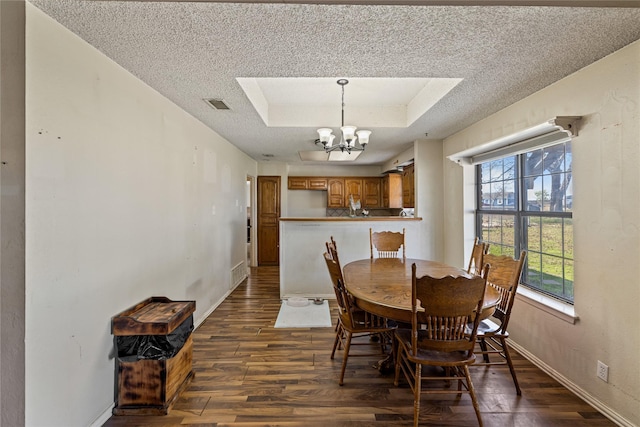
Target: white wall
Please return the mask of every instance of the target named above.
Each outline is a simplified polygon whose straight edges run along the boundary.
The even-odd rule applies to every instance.
[[[280,297],[284,299],[295,296],[331,298],[335,297],[323,255],[326,250],[325,243],[333,236],[340,254],[340,262],[342,266],[359,259],[368,259],[370,255],[370,243],[369,228],[375,231],[390,231],[401,232],[405,230],[406,258],[428,258],[421,250],[421,242],[427,238],[421,234],[423,221],[396,219],[381,221],[362,218],[354,219],[347,218],[339,221],[280,221],[281,242],[280,247]]]
[[[289,164],[287,170],[289,175],[294,176],[380,176],[383,171],[381,166],[370,165],[344,164],[340,163],[340,164],[329,163],[327,164],[316,164],[312,165],[300,164]]]
[[[640,363],[636,360],[640,350],[640,333],[636,330],[640,320],[640,167],[640,40],[447,139],[444,150],[446,156],[521,129],[538,124],[556,115],[578,115],[583,117],[578,137],[573,140],[575,295],[575,311],[579,318],[576,324],[568,323],[521,300],[516,301],[510,326],[511,338],[542,363],[547,365],[593,403],[604,406],[609,415],[622,425],[640,425]],[[445,204],[448,208],[445,223],[445,262],[459,265],[468,253],[464,251],[465,240],[474,238],[468,231],[473,205],[468,186],[472,172],[454,164],[445,158]],[[596,379],[596,367],[598,359],[609,365],[609,383]],[[467,229],[463,236],[463,224]]]
[[[287,193],[288,205],[287,216],[292,217],[326,217],[328,191],[310,190],[285,190]]]
[[[24,426],[25,328],[25,160],[25,32],[25,3],[21,0],[9,2],[0,1],[0,156],[2,160],[1,175],[0,214],[0,377],[0,426]]]
[[[391,158],[383,164],[382,169],[383,171],[396,170],[398,166],[404,165],[406,163],[410,162],[411,160],[415,160],[415,151],[413,143],[412,146],[408,149]]]
[[[443,212],[443,170],[441,161],[443,150],[442,140],[419,140],[414,143],[415,204],[415,215],[424,219],[420,223],[422,236],[420,240],[421,252],[426,259],[442,261],[443,257],[444,237],[442,225],[444,216],[448,215],[448,209]],[[453,264],[460,267],[464,266],[460,264]]]
[[[88,426],[110,409],[114,399],[114,351],[110,325],[112,316],[150,296],[161,295],[177,300],[196,300],[197,309],[194,318],[198,323],[230,290],[230,269],[246,258],[246,175],[258,175],[256,162],[37,9],[27,3],[26,234],[26,424],[30,426]]]

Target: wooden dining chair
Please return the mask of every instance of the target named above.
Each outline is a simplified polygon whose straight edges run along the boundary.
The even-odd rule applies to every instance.
[[[337,245],[333,237],[334,236],[330,236],[330,241],[325,242],[327,252],[331,257],[338,265],[338,270],[340,275],[339,279],[344,283],[342,275],[342,268],[340,263],[338,254]],[[335,327],[335,331],[338,332],[340,325],[338,321]]]
[[[480,241],[479,237],[475,237],[474,244],[471,255],[467,270],[467,273],[471,274],[480,275],[483,265],[483,261],[484,255],[489,251],[490,244],[486,243]]]
[[[400,249],[402,249],[402,257],[406,258],[405,233],[405,229],[403,228],[402,233],[389,231],[373,232],[370,227],[370,248],[371,258],[374,259],[374,251],[379,258],[395,258],[399,257]]]
[[[437,278],[427,276],[416,278],[416,265],[412,264],[412,316],[411,329],[396,329],[395,334],[397,342],[397,353],[394,384],[398,386],[401,371],[408,382],[414,394],[414,426],[418,426],[421,395],[431,393],[469,393],[480,427],[482,420],[477,399],[468,368],[475,360],[474,352],[475,336],[479,323],[480,315],[486,287],[486,280],[483,276],[464,277],[466,276]],[[422,381],[441,381],[445,386],[440,389],[422,388]],[[457,391],[449,388],[451,380],[458,381]],[[423,366],[431,368],[423,372]]]
[[[386,322],[380,323],[381,318],[374,316],[355,307],[353,299],[344,286],[342,275],[338,263],[326,252],[324,256],[336,296],[339,311],[338,326],[330,359],[334,359],[336,350],[340,348],[344,349],[339,385],[343,386],[348,357],[368,357],[385,355],[386,349],[386,343],[391,341],[394,328],[386,326]],[[380,351],[375,353],[367,352],[351,352],[352,346],[361,345],[372,346],[371,341],[354,343],[353,338],[378,336]]]
[[[517,260],[507,255],[496,255],[488,253],[484,255],[483,262],[489,265],[490,269],[487,279],[487,285],[492,287],[499,291],[501,299],[492,316],[481,321],[477,333],[477,342],[480,348],[475,354],[482,354],[482,359],[475,364],[480,366],[501,365],[507,364],[509,368],[516,389],[517,395],[521,395],[521,391],[508,347],[507,340],[509,336],[507,329],[519,281],[526,257],[526,251],[523,250]],[[501,356],[499,360],[490,360],[490,354]]]
[[[337,262],[339,267],[341,268],[341,267],[338,254],[337,245],[333,237],[334,236],[330,236],[330,241],[325,243],[327,251],[328,254]]]

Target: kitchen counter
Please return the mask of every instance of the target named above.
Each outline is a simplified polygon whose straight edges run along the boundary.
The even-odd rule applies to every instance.
[[[356,220],[371,221],[420,221],[423,219],[419,217],[399,216],[369,216],[367,217],[362,215],[354,217],[286,217],[280,218],[280,221],[308,221],[329,222],[352,221]]]
[[[341,263],[344,265],[349,262],[370,257],[370,244],[369,229],[376,231],[390,231],[401,232],[405,228],[406,257],[420,258],[424,239],[422,235],[421,218],[396,216],[390,217],[357,217],[280,218],[280,298],[285,299],[293,296],[312,298],[336,298],[323,256],[326,249],[325,243],[333,236],[336,241]]]

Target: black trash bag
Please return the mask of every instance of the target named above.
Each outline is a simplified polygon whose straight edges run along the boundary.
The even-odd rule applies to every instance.
[[[182,348],[193,330],[193,316],[191,315],[179,326],[171,333],[167,335],[146,335],[124,336],[117,336],[116,341],[118,356],[121,360],[129,362],[133,361],[146,359],[157,360],[165,360],[174,357]]]

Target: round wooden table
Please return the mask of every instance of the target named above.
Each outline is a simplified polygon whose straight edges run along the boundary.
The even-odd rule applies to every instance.
[[[343,274],[346,288],[355,298],[358,307],[373,314],[400,322],[411,323],[411,296],[412,264],[416,264],[417,269],[416,273],[417,277],[427,275],[440,278],[449,275],[471,277],[465,270],[434,261],[405,258],[375,258],[359,260],[346,264],[343,268]],[[491,287],[487,287],[483,303],[482,318],[490,317],[500,300],[499,292]]]

